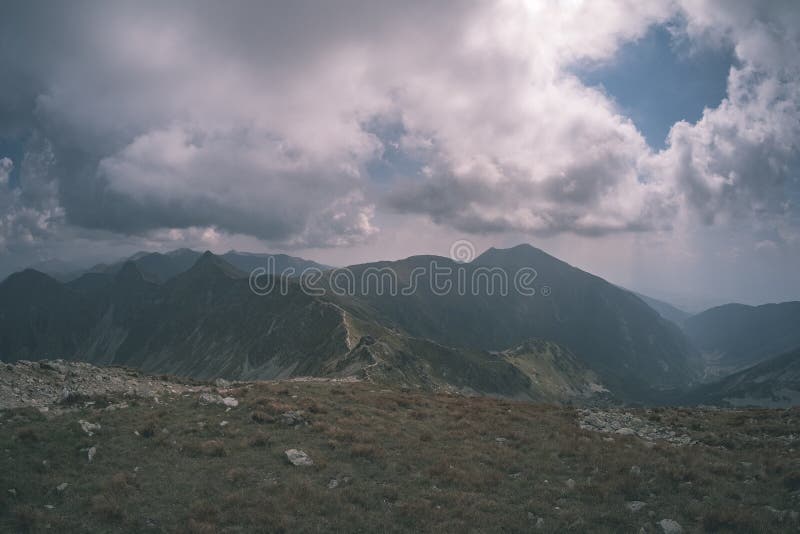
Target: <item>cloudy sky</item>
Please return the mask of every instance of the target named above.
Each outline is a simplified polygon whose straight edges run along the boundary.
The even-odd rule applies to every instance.
[[[528,242],[619,284],[684,303],[690,300],[761,302],[800,298],[800,6],[796,1],[719,0],[633,1],[312,1],[285,2],[4,2],[0,19],[0,274],[47,259],[90,263],[136,252],[187,247],[216,250],[283,251],[337,265],[423,253],[446,254],[455,239],[470,239],[480,248]]]

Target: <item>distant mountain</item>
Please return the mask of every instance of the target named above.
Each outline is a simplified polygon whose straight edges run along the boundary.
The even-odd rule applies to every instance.
[[[800,405],[800,347],[779,356],[771,358],[747,369],[726,377],[719,382],[703,386],[692,394],[691,399],[697,403],[736,406],[785,407]]]
[[[691,317],[684,322],[684,329],[696,347],[700,350],[708,368],[709,376],[723,376],[789,351],[800,346],[800,301],[752,306],[740,304],[730,304],[710,309]]]
[[[251,253],[230,251],[220,256],[226,261],[243,271],[249,273],[258,268],[264,268],[268,274],[279,274],[283,273],[286,277],[298,276],[308,269],[317,269],[325,272],[333,267],[308,260],[283,254],[271,254]]]
[[[60,281],[68,281],[80,275],[84,271],[79,264],[72,262],[68,262],[56,259],[51,259],[38,262],[28,268],[38,271],[48,275]]]
[[[636,296],[595,276],[573,267],[528,244],[508,249],[490,249],[470,263],[458,264],[449,259],[433,256],[417,256],[394,262],[380,262],[349,267],[356,279],[365,280],[365,273],[386,270],[396,273],[400,286],[407,287],[414,278],[418,289],[408,295],[391,295],[377,291],[371,287],[359,288],[356,298],[342,296],[337,300],[342,307],[357,316],[369,317],[393,329],[450,346],[502,352],[531,338],[549,339],[573,353],[582,364],[596,373],[609,389],[629,399],[643,399],[655,394],[654,390],[687,387],[693,380],[692,362],[697,353],[678,327],[663,318]],[[452,290],[443,295],[433,289],[432,262],[451,275],[438,277],[440,283],[448,282],[458,288],[459,278],[485,280],[476,273],[499,269],[510,283],[519,269],[536,269],[535,287],[537,294],[531,296],[509,289],[508,294]]]
[[[89,272],[112,274],[118,272],[126,262],[133,261],[143,273],[147,274],[157,281],[164,282],[191,268],[203,253],[184,248],[166,253],[158,253],[140,252],[125,260],[109,265],[101,264],[92,268]],[[298,276],[306,269],[311,268],[323,270],[331,269],[331,267],[309,260],[282,254],[269,254],[229,251],[220,257],[241,271],[248,273],[257,268],[264,268],[269,274],[284,273],[288,276]]]
[[[691,314],[668,303],[639,293],[634,293],[640,298],[649,306],[659,313],[664,318],[671,321],[677,325],[682,326],[685,320],[692,316]]]

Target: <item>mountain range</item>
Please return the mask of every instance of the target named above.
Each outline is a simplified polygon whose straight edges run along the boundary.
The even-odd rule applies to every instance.
[[[467,264],[436,256],[416,256],[397,261],[355,265],[343,271],[298,258],[231,252],[221,256],[184,249],[165,254],[143,252],[116,264],[97,266],[66,282],[31,269],[10,276],[0,284],[0,361],[64,358],[135,367],[148,371],[201,378],[264,379],[306,375],[355,376],[414,387],[559,402],[659,402],[664,398],[689,400],[707,372],[710,353],[718,354],[730,369],[766,360],[800,344],[792,332],[796,329],[795,302],[729,320],[729,310],[705,312],[697,316],[667,319],[677,311],[655,305],[647,299],[572,266],[527,244],[508,249],[490,249]],[[290,267],[298,274],[310,266],[324,273],[308,285],[297,277],[284,281],[285,289],[259,294],[251,289],[248,272],[263,266],[265,279]],[[725,327],[743,333],[743,321],[764,334],[747,346],[730,340]],[[392,272],[394,288],[357,282],[348,292],[334,291],[344,271],[358,282],[378,282]],[[531,282],[528,292],[501,285],[512,285],[525,269]],[[755,377],[743,376],[737,383],[739,388]]]
[[[685,331],[696,347],[700,350],[710,376],[721,376],[733,373],[780,355],[800,347],[800,302],[786,302],[782,303],[751,306],[740,304],[729,304],[713,308],[686,319],[683,326]]]

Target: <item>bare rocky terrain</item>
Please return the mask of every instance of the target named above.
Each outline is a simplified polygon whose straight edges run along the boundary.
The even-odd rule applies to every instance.
[[[61,360],[44,360],[36,362],[22,361],[11,364],[0,364],[0,409],[27,407],[45,407],[71,404],[82,399],[88,399],[100,396],[110,396],[126,398],[151,398],[156,399],[167,394],[178,394],[202,389],[201,385],[193,385],[174,379],[151,376],[132,369],[120,367],[107,367],[99,368],[87,363]]]

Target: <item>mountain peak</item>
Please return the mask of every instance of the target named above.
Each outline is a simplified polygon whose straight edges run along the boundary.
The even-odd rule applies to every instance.
[[[199,257],[192,267],[186,274],[194,276],[197,275],[212,275],[217,276],[222,275],[228,278],[240,278],[244,277],[244,273],[220,257],[207,250]]]
[[[512,247],[503,249],[491,247],[477,257],[473,261],[478,264],[486,264],[500,266],[508,266],[531,265],[532,262],[553,261],[566,265],[566,263],[527,243],[523,243]]]
[[[22,271],[11,274],[1,283],[6,284],[54,284],[52,283],[58,284],[57,280],[42,272],[31,268],[27,268]]]

